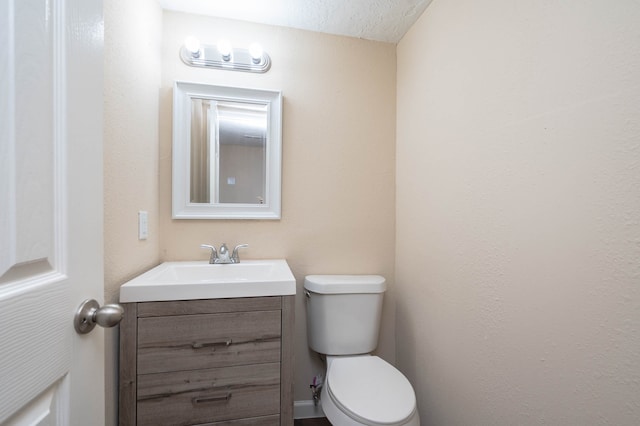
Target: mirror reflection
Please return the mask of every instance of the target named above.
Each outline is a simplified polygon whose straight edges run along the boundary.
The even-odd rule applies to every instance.
[[[190,161],[190,203],[226,203],[265,204],[266,180],[268,113],[267,105],[234,101],[223,101],[208,99],[191,98]]]

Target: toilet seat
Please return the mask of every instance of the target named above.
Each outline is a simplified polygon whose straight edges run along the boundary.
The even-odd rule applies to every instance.
[[[405,424],[416,412],[416,401],[413,389],[408,380],[399,371],[379,357],[366,355],[353,357],[340,357],[332,359],[326,379],[327,394],[335,405],[345,414],[357,422],[373,426],[382,425],[388,426]]]

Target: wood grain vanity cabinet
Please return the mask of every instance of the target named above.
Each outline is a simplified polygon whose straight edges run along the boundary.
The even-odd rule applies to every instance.
[[[121,426],[142,425],[233,425],[242,426],[293,425],[293,296],[154,302],[123,303],[125,315],[120,327],[120,351],[119,422]]]

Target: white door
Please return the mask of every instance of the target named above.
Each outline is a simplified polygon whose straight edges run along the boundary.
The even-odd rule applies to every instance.
[[[98,327],[92,333],[81,336],[74,332],[73,315],[78,305],[86,298],[103,299],[102,232],[102,57],[103,33],[102,0],[0,0],[0,425],[104,425],[104,356],[103,331]]]

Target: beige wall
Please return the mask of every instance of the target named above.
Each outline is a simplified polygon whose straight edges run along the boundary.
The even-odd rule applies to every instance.
[[[396,276],[398,365],[415,385],[423,425],[522,424],[587,425],[598,424],[637,425],[640,418],[640,124],[640,5],[637,1],[515,2],[508,0],[436,0],[398,45],[397,104],[397,250]]]
[[[104,186],[105,302],[118,302],[119,288],[122,283],[159,263],[160,245],[158,187],[158,103],[159,97],[162,12],[155,0],[110,0],[104,2],[105,38],[104,61]],[[117,328],[106,330],[106,425],[116,424],[117,388]],[[149,238],[145,241],[138,241],[138,213],[141,209],[148,212]]]
[[[379,354],[394,363],[395,345],[393,330],[394,223],[395,45],[174,13],[161,13],[154,0],[142,2],[105,1],[105,300],[117,301],[119,285],[164,260],[207,259],[207,253],[198,249],[201,243],[251,244],[243,253],[246,258],[287,258],[298,281],[299,292],[296,307],[296,399],[310,399],[308,381],[324,368],[307,348],[304,302],[300,292],[304,275],[312,273],[378,273],[387,277],[391,288],[385,307]],[[282,90],[284,95],[283,186],[283,208],[281,221],[175,221],[171,219],[171,87],[176,79],[206,83]],[[178,58],[178,50],[186,35],[198,35],[203,42],[214,42],[223,35],[243,46],[258,39],[273,58],[272,69],[263,75],[196,69],[185,66]],[[107,424],[115,424],[116,405],[117,335],[111,330],[107,336]],[[149,211],[149,240],[137,240],[137,211]],[[162,54],[158,47],[163,37]]]
[[[395,45],[282,28],[169,12],[164,12],[162,81],[160,113],[160,218],[161,260],[207,259],[208,253],[200,248],[200,244],[250,244],[241,254],[246,258],[286,258],[298,282],[298,294],[296,298],[295,400],[311,399],[308,385],[313,375],[323,370],[321,365],[307,347],[304,299],[302,295],[302,282],[305,274],[330,273],[372,273],[385,275],[393,288],[394,265],[395,87]],[[174,80],[278,90],[283,92],[283,150],[282,219],[277,221],[171,220],[171,175],[172,87]],[[272,67],[266,75],[195,68],[183,65],[177,53],[187,35],[195,35],[204,43],[213,43],[225,36],[238,46],[248,46],[251,42],[259,41],[272,58]],[[384,322],[379,351],[384,358],[394,363],[395,345],[393,332],[394,308],[391,290],[384,312]]]

